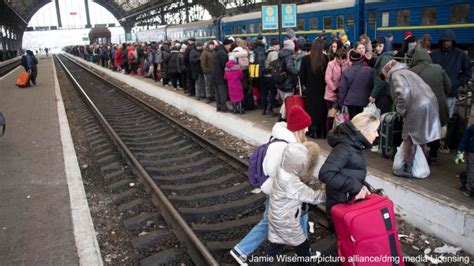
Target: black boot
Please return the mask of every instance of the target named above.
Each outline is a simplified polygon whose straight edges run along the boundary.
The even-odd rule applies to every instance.
[[[262,115],[266,115],[267,113],[267,105],[262,105]]]
[[[393,174],[396,176],[411,179],[414,177],[412,175],[413,161],[409,161],[411,162],[405,162],[405,163],[402,169],[398,169],[393,171]]]

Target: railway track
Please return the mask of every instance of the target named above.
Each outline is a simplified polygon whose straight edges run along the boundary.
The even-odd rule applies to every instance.
[[[163,219],[173,227],[173,231],[178,239],[185,247],[187,256],[197,265],[216,265],[232,261],[227,252],[262,216],[264,196],[260,194],[252,194],[246,178],[247,164],[207,140],[200,138],[198,134],[178,125],[167,115],[126,94],[118,87],[105,81],[95,74],[86,70],[61,55],[58,60],[80,92],[82,97],[94,112],[102,127],[106,129],[112,140],[119,148],[119,152],[126,160],[133,170],[124,173],[124,166],[117,162],[119,156],[112,151],[113,145],[97,135],[97,130],[92,122],[87,130],[95,153],[105,165],[101,166],[102,173],[111,183],[112,187],[126,186],[130,181],[129,176],[135,173],[152,195],[153,201],[159,208],[160,218],[149,212],[143,212],[129,219],[145,222],[151,219]],[[135,205],[140,205],[142,200],[133,199],[136,192],[132,189],[126,189],[115,197],[122,208]]]
[[[4,76],[5,75],[14,69],[21,64],[20,56],[9,60],[3,61],[5,62],[0,62],[0,77]]]

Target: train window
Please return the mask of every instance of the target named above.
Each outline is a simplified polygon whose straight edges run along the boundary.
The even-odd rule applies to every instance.
[[[247,26],[246,25],[242,25],[242,34],[246,34],[247,32]]]
[[[238,34],[239,32],[239,26],[237,25],[233,25],[232,28],[232,34]]]
[[[353,14],[351,13],[349,14],[348,15],[348,19],[347,23],[350,24],[354,23],[354,21]]]
[[[303,19],[298,19],[297,24],[297,30],[300,31],[304,31],[305,29],[305,20]]]
[[[468,22],[469,12],[469,4],[459,4],[457,5],[453,5],[451,8],[450,20],[449,20],[451,24],[455,24],[466,23]]]
[[[410,24],[410,11],[409,9],[406,9],[402,10],[398,10],[397,13],[397,26],[409,26]]]
[[[315,30],[318,29],[318,19],[317,17],[314,17],[310,18],[310,28],[311,30]]]
[[[432,7],[422,8],[422,24],[420,25],[436,25],[437,12],[436,8]]]
[[[375,23],[376,19],[376,10],[369,10],[368,15],[368,22],[371,23]]]
[[[323,29],[331,29],[332,27],[332,17],[324,17],[323,19],[324,25]]]
[[[344,15],[341,15],[337,16],[337,23],[336,28],[339,29],[343,29],[344,27]]]
[[[388,27],[389,25],[389,12],[382,12],[382,27]]]
[[[254,33],[255,31],[255,24],[251,24],[249,25],[250,33]]]

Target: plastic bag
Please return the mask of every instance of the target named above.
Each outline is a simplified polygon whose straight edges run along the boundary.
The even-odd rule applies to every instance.
[[[376,103],[369,103],[363,110],[363,112],[367,112],[372,113],[372,114],[380,119],[381,115],[381,110],[377,108],[378,107],[374,104]]]
[[[419,144],[417,146],[414,161],[412,171],[412,176],[415,178],[423,179],[428,177],[430,174],[430,169],[427,161],[423,151]]]
[[[412,170],[412,175],[414,178],[423,179],[430,175],[430,169],[422,148],[418,144],[416,148]],[[402,149],[403,145],[403,141],[399,148],[397,148],[397,152],[394,158],[394,161],[392,169],[395,171],[400,170],[404,167],[405,163],[404,159],[405,153],[404,149]]]
[[[394,157],[393,167],[392,168],[394,171],[399,170],[401,170],[404,166],[404,159],[405,153],[403,149],[402,150],[403,143],[402,141],[402,143],[397,149],[396,153]]]
[[[341,110],[341,111],[338,112],[334,120],[334,127],[336,127],[345,122],[350,120],[350,116],[346,106],[343,106]]]

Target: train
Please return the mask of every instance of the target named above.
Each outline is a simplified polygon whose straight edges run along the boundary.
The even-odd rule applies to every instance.
[[[441,32],[445,29],[452,29],[456,35],[456,42],[472,49],[474,42],[474,0],[411,0],[324,0],[319,2],[297,5],[297,27],[291,29],[298,35],[311,40],[324,33],[346,34],[351,42],[357,41],[359,36],[365,33],[373,40],[386,36],[390,33],[394,36],[394,44],[400,44],[403,40],[407,31],[411,32],[415,37],[420,38],[425,34],[431,34],[433,44],[437,44]],[[161,26],[156,29],[138,32],[134,33],[136,41],[159,41],[184,40],[191,37],[201,40],[217,39],[222,40],[231,36],[245,39],[254,38],[261,34],[268,38],[281,38],[277,31],[262,31],[261,16],[261,11],[253,12],[178,25]],[[283,28],[283,35],[289,29]]]

